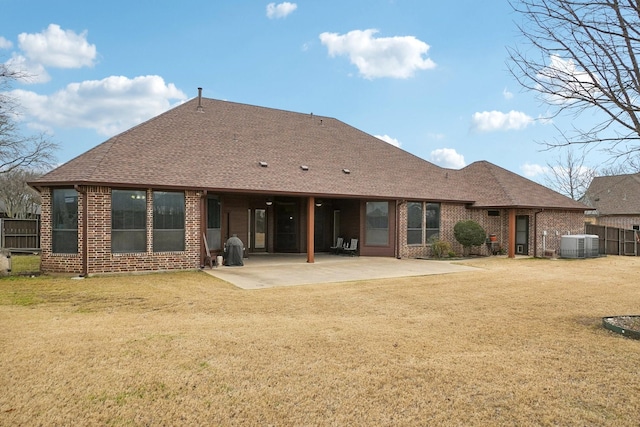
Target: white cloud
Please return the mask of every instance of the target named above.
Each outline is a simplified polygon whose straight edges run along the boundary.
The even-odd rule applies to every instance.
[[[463,155],[457,153],[455,149],[445,148],[441,148],[435,150],[430,153],[430,158],[432,162],[440,166],[447,168],[459,169],[465,167],[466,163]]]
[[[482,132],[486,132],[506,130],[520,130],[525,128],[534,122],[534,119],[522,112],[514,111],[507,113],[496,111],[485,111],[483,112],[476,112],[472,117],[472,129]]]
[[[327,46],[329,55],[333,57],[340,55],[349,55],[350,62],[356,66],[363,77],[369,79],[384,77],[399,78],[408,78],[413,76],[416,70],[432,69],[437,65],[429,58],[422,58],[429,50],[430,46],[412,36],[377,38],[372,37],[379,31],[373,29],[362,30],[355,30],[343,35],[336,33],[323,32],[319,37],[323,45]]]
[[[566,60],[556,55],[551,55],[549,65],[541,70],[537,75],[537,79],[546,82],[544,92],[548,93],[547,97],[550,102],[557,103],[561,103],[570,102],[577,97],[590,97],[595,96],[598,92],[595,81],[587,72],[579,68],[573,60]]]
[[[297,9],[297,3],[284,2],[276,5],[275,3],[269,3],[266,8],[266,14],[269,19],[274,19],[283,18],[287,16]]]
[[[132,79],[121,76],[112,76],[104,79],[70,84],[63,89],[49,96],[22,90],[13,90],[10,95],[16,97],[26,112],[25,119],[39,126],[94,129],[101,134],[110,136],[125,130],[167,110],[172,107],[171,100],[184,101],[188,97],[171,83],[166,84],[160,76],[151,75],[136,77]]]
[[[507,100],[509,100],[513,98],[514,96],[515,95],[511,92],[505,87],[503,90],[503,97]]]
[[[386,135],[374,135],[375,137],[384,141],[388,143],[397,147],[401,147],[401,143],[396,139],[389,136],[385,134]]]
[[[547,175],[550,171],[548,166],[544,166],[536,164],[532,164],[528,162],[520,166],[520,167],[525,177],[530,178],[534,178],[541,175]]]
[[[0,49],[10,49],[13,47],[13,43],[10,41],[1,36],[0,37]]]
[[[50,24],[47,28],[40,33],[32,34],[23,33],[19,34],[18,39],[19,46],[28,60],[34,63],[38,63],[47,66],[61,68],[80,68],[86,66],[93,66],[96,55],[96,46],[87,42],[87,31],[77,34],[71,30],[62,30],[60,26],[55,24]]]
[[[21,82],[28,84],[35,83],[42,83],[50,81],[50,77],[46,70],[42,65],[42,64],[31,61],[21,55],[14,53],[10,59],[6,63],[7,67],[13,70],[23,73],[26,77],[22,78]]]
[[[441,140],[445,139],[446,135],[442,133],[428,133],[427,136],[429,139],[436,140]]]

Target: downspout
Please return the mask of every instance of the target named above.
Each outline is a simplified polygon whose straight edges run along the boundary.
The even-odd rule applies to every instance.
[[[76,184],[74,188],[78,193],[82,194],[82,208],[83,212],[82,221],[82,236],[83,240],[82,255],[82,277],[88,277],[89,270],[88,261],[88,200],[87,193],[86,189],[82,188]]]

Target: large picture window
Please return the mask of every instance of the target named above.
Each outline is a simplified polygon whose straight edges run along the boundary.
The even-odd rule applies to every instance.
[[[440,231],[440,203],[409,202],[407,205],[407,244],[429,244],[433,239],[438,238]]]
[[[389,202],[366,202],[366,217],[365,242],[367,245],[378,246],[387,246],[389,243]]]
[[[218,250],[222,248],[221,239],[221,210],[220,201],[216,198],[207,198],[207,242],[210,250]]]
[[[112,190],[112,239],[111,248],[113,253],[146,252],[146,191],[120,190]]]
[[[157,191],[153,193],[153,248],[154,252],[178,251],[184,251],[185,247],[185,198],[183,192],[163,192]]]
[[[52,196],[52,253],[78,253],[78,194],[76,190],[72,189],[54,189]]]

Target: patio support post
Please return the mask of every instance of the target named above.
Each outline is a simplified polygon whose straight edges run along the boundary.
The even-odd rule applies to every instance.
[[[314,238],[315,230],[314,232],[315,214],[315,201],[313,196],[308,197],[307,212],[307,263],[315,263],[314,254]]]
[[[511,258],[515,258],[516,236],[516,209],[509,209],[508,214],[508,257]]]

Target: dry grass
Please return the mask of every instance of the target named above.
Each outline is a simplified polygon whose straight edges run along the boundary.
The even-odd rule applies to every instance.
[[[640,406],[640,343],[604,330],[600,317],[617,314],[640,314],[639,258],[608,258],[574,261],[484,259],[474,263],[482,269],[472,273],[244,291],[201,273],[186,273],[81,279],[43,277],[0,280],[0,425],[13,425],[107,425],[638,425]]]

